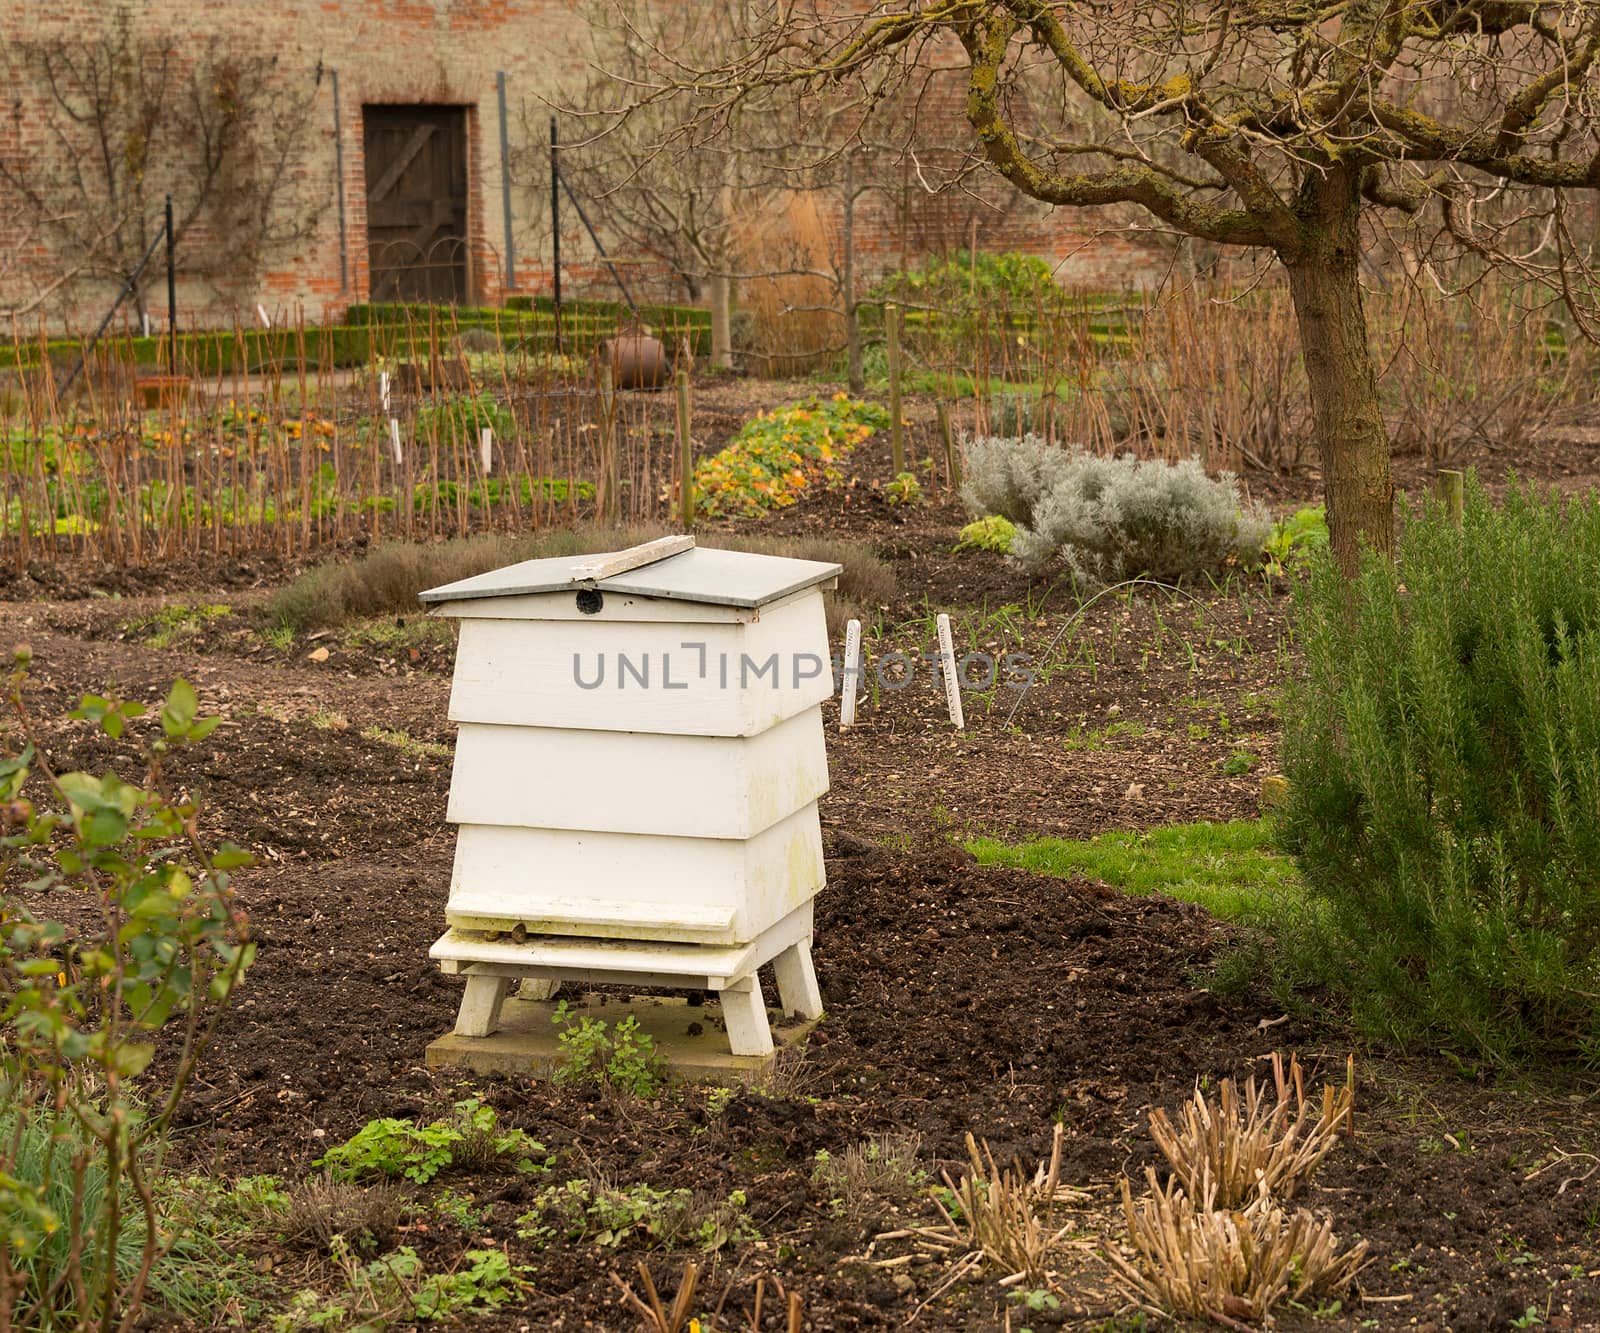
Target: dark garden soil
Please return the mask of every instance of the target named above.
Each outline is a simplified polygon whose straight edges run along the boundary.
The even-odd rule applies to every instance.
[[[432,1269],[449,1269],[468,1248],[506,1247],[532,1285],[512,1306],[472,1321],[480,1329],[636,1329],[611,1276],[634,1282],[640,1258],[671,1293],[688,1253],[651,1250],[641,1232],[612,1247],[519,1239],[517,1222],[544,1184],[585,1176],[724,1199],[740,1190],[758,1238],[703,1256],[702,1309],[726,1299],[717,1330],[748,1328],[759,1278],[766,1330],[784,1327],[774,1281],[802,1296],[805,1329],[1135,1328],[1100,1256],[1121,1227],[1116,1181],[1157,1161],[1145,1125],[1153,1107],[1175,1108],[1200,1084],[1262,1072],[1271,1053],[1297,1051],[1315,1083],[1343,1079],[1346,1055],[1357,1057],[1358,1123],[1304,1197],[1346,1237],[1365,1237],[1375,1257],[1342,1307],[1284,1313],[1283,1328],[1471,1329],[1600,1328],[1600,1171],[1600,1102],[1593,1091],[1534,1076],[1506,1082],[1426,1054],[1405,1058],[1361,1045],[1338,1020],[1283,1013],[1265,994],[1222,990],[1209,969],[1236,937],[1199,909],[1161,897],[1131,898],[1101,884],[978,866],[957,844],[964,835],[1081,835],[1200,819],[1253,818],[1279,730],[1273,705],[1288,637],[1284,589],[1251,585],[1103,598],[1081,614],[1066,584],[1025,580],[995,556],[951,553],[961,516],[955,504],[887,505],[885,446],[872,442],[855,485],[762,520],[772,533],[835,533],[871,544],[897,574],[878,654],[931,649],[934,611],[952,612],[960,652],[1027,653],[1040,678],[1035,688],[968,693],[968,730],[953,733],[924,663],[904,689],[875,688],[851,733],[825,708],[833,789],[822,804],[830,881],[818,904],[816,961],[828,1017],[767,1089],[723,1098],[688,1089],[646,1101],[507,1078],[469,1080],[425,1071],[424,1046],[451,1026],[459,991],[425,956],[442,923],[454,840],[444,815],[449,779],[448,642],[266,641],[251,610],[290,567],[257,557],[159,568],[139,577],[72,570],[0,592],[0,636],[34,647],[31,701],[59,769],[125,762],[127,750],[59,718],[85,690],[152,699],[181,673],[227,724],[172,765],[171,780],[201,797],[205,829],[248,845],[260,861],[237,877],[260,955],[184,1108],[172,1160],[182,1171],[301,1179],[324,1150],[377,1116],[436,1118],[469,1092],[545,1144],[557,1161],[548,1178],[483,1169],[449,1172],[415,1195],[388,1243],[413,1245]],[[926,1196],[837,1198],[813,1180],[814,1163],[884,1131],[918,1134],[924,1170],[958,1169],[969,1130],[1028,1167],[1048,1154],[1054,1123],[1064,1126],[1064,1180],[1084,1190],[1058,1257],[1058,1309],[1022,1310],[990,1277],[958,1281],[883,1232],[937,1220]],[[264,1233],[249,1249],[276,1303],[332,1270]],[[233,612],[162,648],[136,622],[173,599],[228,604]],[[431,1206],[444,1189],[469,1196],[482,1218],[468,1229]],[[1250,479],[1280,504],[1311,499],[1312,484]],[[1597,450],[1589,444],[1550,456],[1592,474]]]

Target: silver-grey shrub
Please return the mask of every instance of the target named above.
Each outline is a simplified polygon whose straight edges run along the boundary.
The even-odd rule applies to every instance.
[[[1002,514],[1019,528],[1010,552],[1025,565],[1037,568],[1058,557],[1074,575],[1088,582],[1110,582],[1135,575],[1167,580],[1219,571],[1232,563],[1248,567],[1257,564],[1272,523],[1262,510],[1242,503],[1237,481],[1230,473],[1211,479],[1195,458],[1172,463],[1127,455],[1109,458],[1055,446],[1033,435],[1014,440],[983,438],[966,442],[964,501],[979,514]]]

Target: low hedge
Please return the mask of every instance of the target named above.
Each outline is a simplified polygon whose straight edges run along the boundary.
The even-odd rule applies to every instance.
[[[555,351],[553,311],[358,304],[349,308],[345,325],[179,334],[179,361],[187,370],[204,375],[275,365],[301,365],[326,368],[358,367],[387,352],[405,357],[417,355],[409,342],[402,347],[400,336],[436,327],[442,343],[467,328],[497,332],[507,346],[528,345],[532,351]],[[562,308],[563,350],[585,355],[616,329],[617,315],[612,303],[586,303]],[[710,352],[710,317],[707,311],[684,307],[640,307],[647,326],[667,335],[687,335],[697,356]],[[150,369],[166,361],[166,336],[132,337],[102,337],[94,354],[113,355]],[[0,345],[0,369],[39,365],[41,343],[28,339]],[[54,363],[74,364],[84,345],[79,338],[56,338],[44,343],[44,352]]]

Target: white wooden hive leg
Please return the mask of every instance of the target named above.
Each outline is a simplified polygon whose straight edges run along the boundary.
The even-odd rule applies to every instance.
[[[546,1001],[554,998],[561,984],[560,979],[539,977],[526,977],[521,980],[517,995],[519,999],[534,1001]]]
[[[506,976],[468,974],[455,1028],[456,1035],[482,1037],[490,1035],[499,1027],[501,1010],[512,980]]]
[[[771,1053],[774,1048],[763,996],[756,976],[752,975],[733,982],[718,993],[731,1051],[735,1055],[763,1056]]]
[[[781,1006],[785,1015],[796,1014],[807,1020],[814,1020],[822,1016],[823,1006],[811,956],[811,939],[807,936],[779,953],[773,961]]]

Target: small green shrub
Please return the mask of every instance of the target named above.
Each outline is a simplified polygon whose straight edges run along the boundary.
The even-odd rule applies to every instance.
[[[1242,509],[1238,485],[1230,473],[1211,479],[1197,460],[1140,460],[1132,455],[1110,458],[1056,447],[1033,435],[1017,440],[992,438],[967,441],[964,498],[977,513],[1002,516],[1018,526],[1010,553],[1034,568],[1058,558],[1076,578],[1091,583],[1107,583],[1133,576],[1170,580],[1258,564],[1271,524],[1256,508]]]
[[[998,514],[992,514],[977,519],[961,528],[955,550],[959,552],[965,550],[985,550],[1008,555],[1016,535],[1016,526],[1010,519]]]
[[[611,1026],[600,1020],[574,1014],[563,999],[552,1014],[552,1022],[559,1028],[558,1041],[564,1053],[563,1063],[555,1070],[554,1081],[558,1084],[602,1083],[639,1097],[649,1097],[658,1087],[662,1078],[663,1063],[650,1036],[639,1029],[637,1019],[630,1015]]]
[[[1343,580],[1327,555],[1314,556],[1296,605],[1303,664],[1285,698],[1282,767],[1290,785],[1280,830],[1310,889],[1328,908],[1318,919],[1332,975],[1349,989],[1358,1022],[1369,1031],[1400,1041],[1440,1041],[1491,1061],[1600,1058],[1600,676],[1600,499],[1542,496],[1515,483],[1498,510],[1472,477],[1459,529],[1433,504],[1420,514],[1403,508],[1397,560],[1367,559],[1354,582]]]
[[[172,1221],[171,1183],[159,1170],[162,1138],[199,1066],[217,1022],[254,956],[246,919],[230,886],[230,872],[252,858],[229,843],[212,850],[196,832],[197,806],[169,793],[163,772],[175,751],[211,736],[221,719],[199,717],[197,692],[180,679],[154,711],[138,701],[86,694],[69,717],[143,753],[143,777],[56,771],[46,760],[26,694],[29,651],[18,648],[4,695],[14,726],[0,740],[0,1043],[0,1236],[8,1266],[0,1287],[0,1327],[24,1330],[74,1329],[134,1321],[152,1294],[171,1307],[184,1299],[186,1255],[196,1248]],[[157,1038],[172,1025],[183,1031],[157,1064]]]
[[[957,310],[994,310],[1005,307],[1024,313],[1042,300],[1053,307],[1064,305],[1070,298],[1055,283],[1051,264],[1042,258],[1021,252],[956,251],[948,256],[932,256],[916,266],[890,274],[871,289],[872,297]]]
[[[452,1165],[490,1166],[508,1160],[520,1171],[542,1170],[549,1164],[545,1148],[520,1129],[500,1131],[496,1112],[472,1097],[456,1103],[449,1118],[423,1125],[413,1120],[386,1118],[370,1121],[346,1142],[332,1148],[314,1164],[326,1167],[335,1180],[349,1181],[371,1176],[400,1177],[424,1184]]]
[[[885,493],[889,505],[912,505],[920,502],[922,498],[922,489],[914,474],[908,471],[902,471],[886,486]]]

